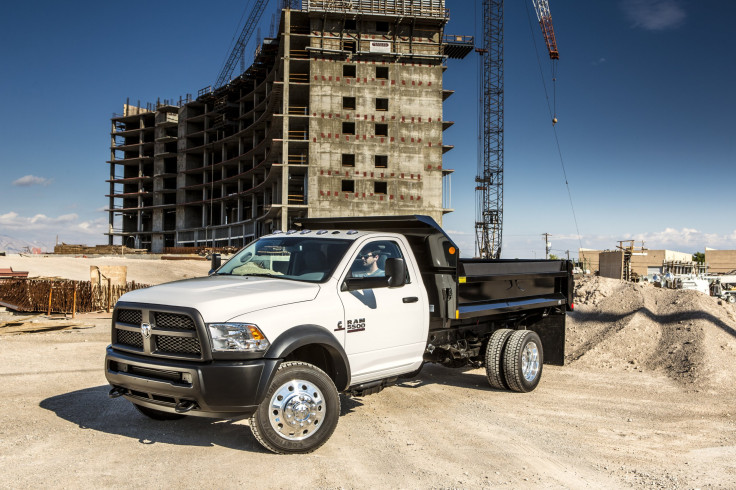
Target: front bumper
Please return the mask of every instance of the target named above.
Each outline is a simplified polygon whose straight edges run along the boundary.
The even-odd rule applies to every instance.
[[[105,375],[109,383],[133,403],[165,412],[176,413],[176,406],[182,402],[194,403],[194,407],[186,415],[216,418],[241,418],[253,414],[264,397],[273,376],[281,363],[281,359],[262,359],[243,361],[213,361],[205,364],[194,362],[162,360],[117,351],[108,345],[105,361]]]

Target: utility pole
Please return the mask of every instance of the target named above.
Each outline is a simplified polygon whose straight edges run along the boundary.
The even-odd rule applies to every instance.
[[[550,235],[549,233],[543,233],[542,236],[544,236],[545,240],[545,260],[549,259],[548,258],[549,252],[551,248],[551,244],[548,239]]]

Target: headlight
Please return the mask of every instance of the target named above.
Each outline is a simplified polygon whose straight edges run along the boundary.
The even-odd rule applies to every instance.
[[[208,325],[212,340],[212,348],[213,352],[261,352],[267,350],[270,345],[270,343],[265,336],[257,326],[253,324],[237,323],[219,323]]]

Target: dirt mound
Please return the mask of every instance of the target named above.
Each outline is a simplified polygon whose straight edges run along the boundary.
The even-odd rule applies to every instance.
[[[575,297],[575,311],[569,315],[566,350],[568,362],[596,368],[660,372],[688,389],[707,389],[736,381],[736,311],[732,305],[695,291],[662,289],[649,284],[637,284],[597,277],[588,277],[576,280]]]

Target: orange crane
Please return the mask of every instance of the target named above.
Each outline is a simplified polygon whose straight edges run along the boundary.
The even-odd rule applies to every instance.
[[[553,27],[549,4],[547,0],[532,0],[537,16],[547,47],[550,59],[555,60],[559,60],[559,53],[557,47],[555,35]]]

